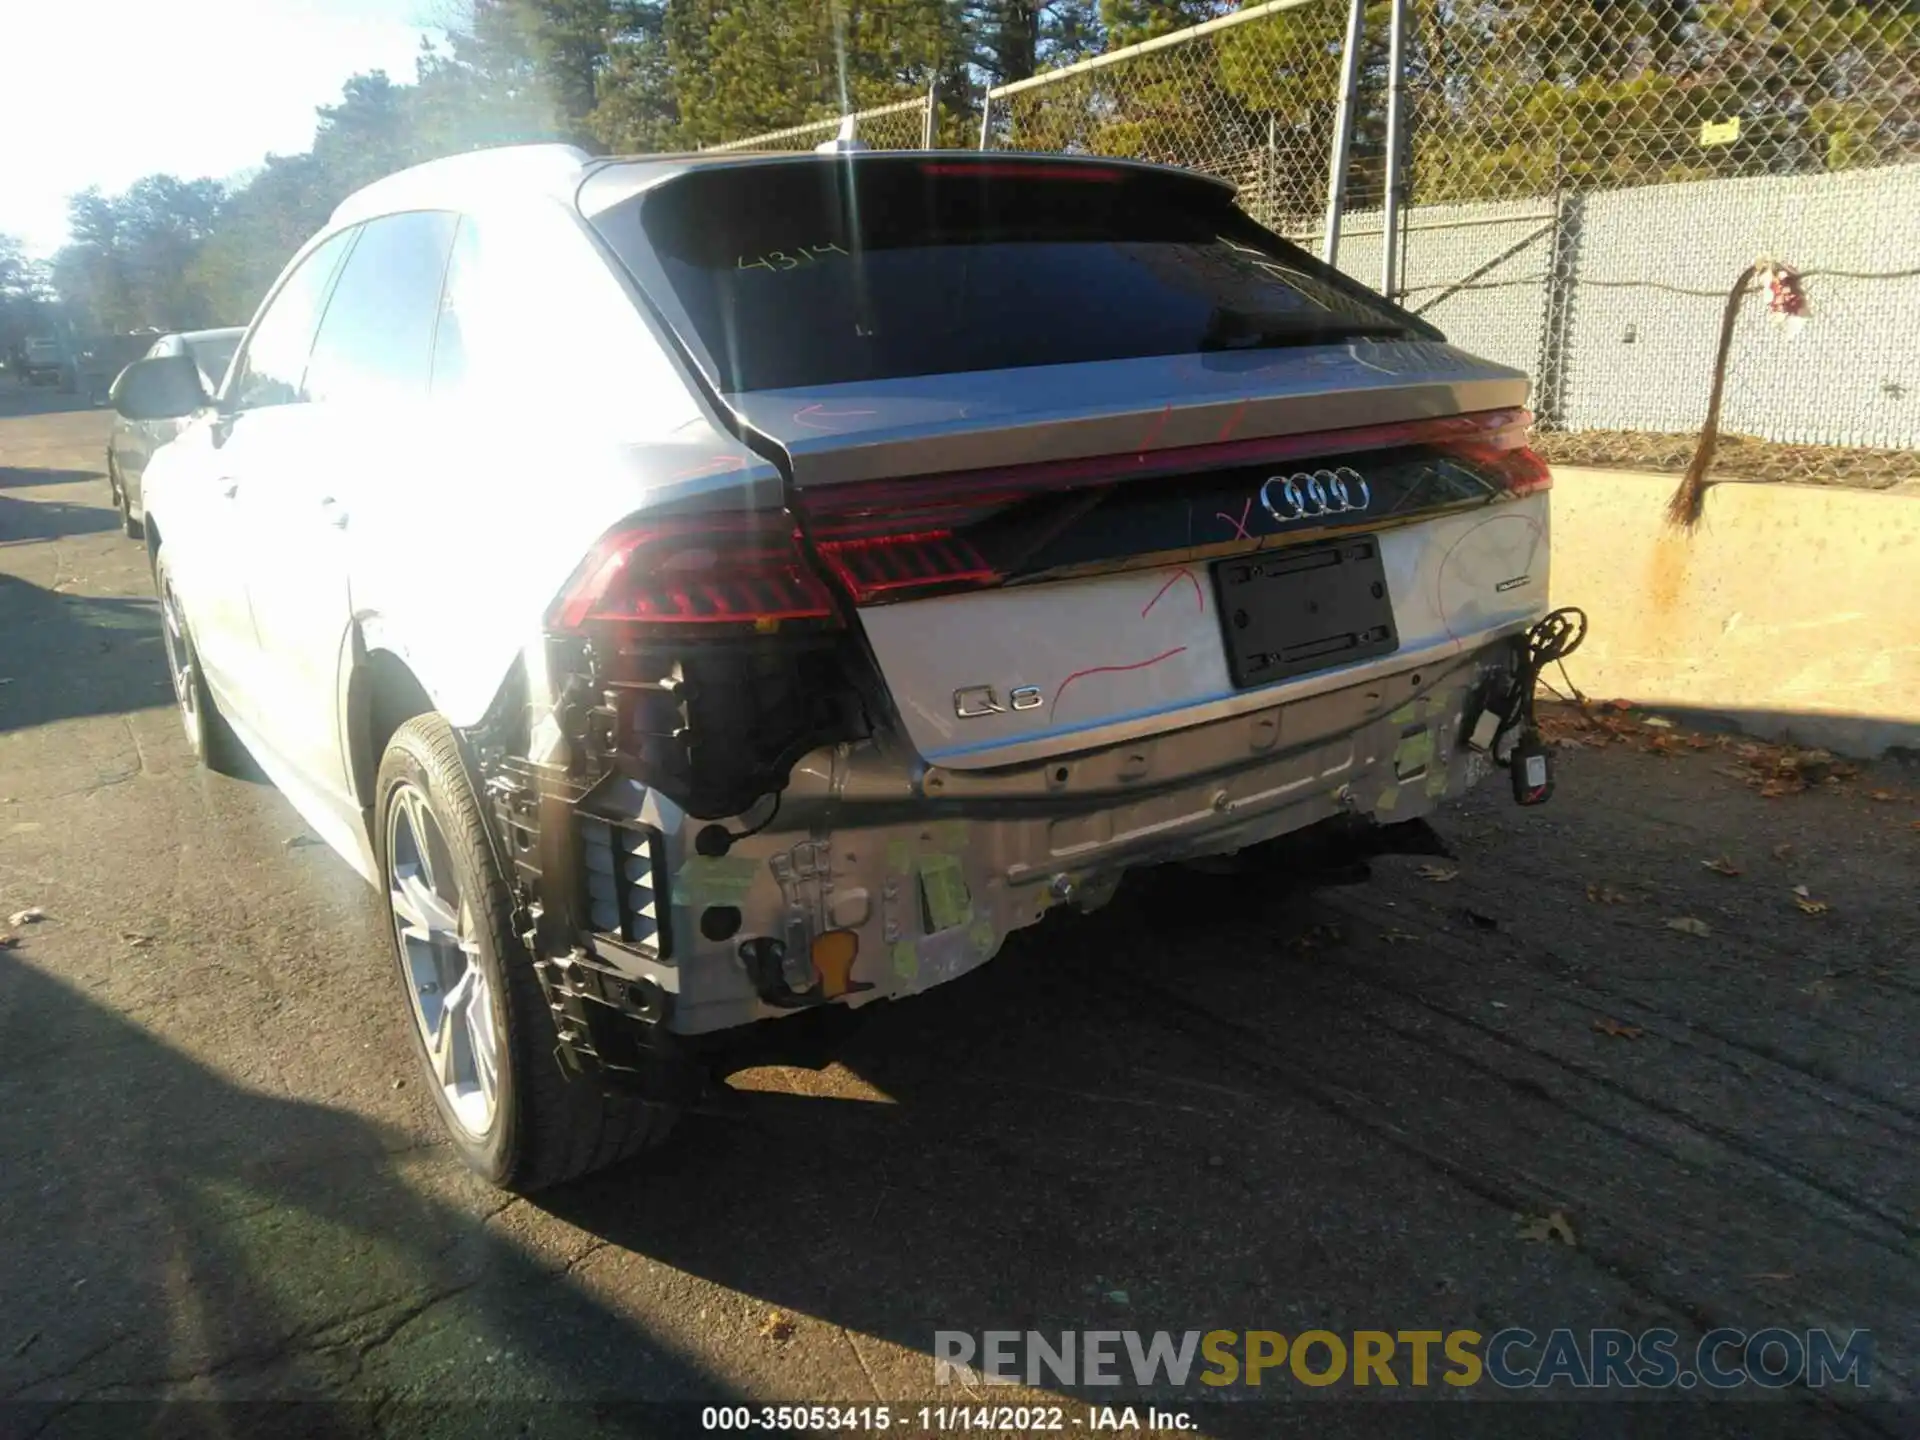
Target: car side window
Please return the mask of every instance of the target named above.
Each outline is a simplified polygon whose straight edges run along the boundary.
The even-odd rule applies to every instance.
[[[332,237],[307,255],[268,304],[237,362],[226,390],[232,408],[251,409],[301,402],[306,397],[302,386],[316,331],[339,267],[358,232],[350,230]]]
[[[458,394],[466,385],[469,361],[463,322],[475,302],[474,289],[480,281],[478,236],[473,218],[461,216],[446,269],[439,305],[432,358],[430,388],[435,395]]]
[[[567,413],[652,423],[660,418],[648,405],[693,404],[676,372],[610,268],[574,223],[556,207],[533,207],[461,217],[441,292],[431,383],[432,399],[475,406],[520,405],[560,407]]]
[[[448,212],[421,211],[391,215],[368,221],[343,270],[322,319],[306,377],[307,397],[317,403],[374,403],[424,397],[427,391],[443,283],[458,217]]]

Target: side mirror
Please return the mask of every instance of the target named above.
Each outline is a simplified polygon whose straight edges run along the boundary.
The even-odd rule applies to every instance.
[[[203,386],[197,364],[191,356],[181,355],[135,361],[121,372],[110,389],[109,397],[116,411],[127,420],[141,421],[184,418],[209,405],[211,401]]]

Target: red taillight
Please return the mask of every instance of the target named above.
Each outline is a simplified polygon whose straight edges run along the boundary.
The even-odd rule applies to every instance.
[[[902,528],[931,528],[945,522],[935,517],[949,507],[965,506],[979,513],[1041,493],[1083,488],[1137,478],[1153,478],[1257,464],[1316,460],[1345,454],[1417,446],[1477,445],[1492,453],[1524,448],[1531,417],[1527,410],[1516,408],[1280,436],[1255,438],[954,472],[914,478],[870,480],[831,487],[807,509],[876,518],[912,516]]]
[[[1526,443],[1532,417],[1525,409],[1513,408],[1308,433],[901,478],[821,486],[800,494],[808,541],[857,606],[998,584],[1005,578],[971,528],[1018,504],[1067,491],[1091,490],[1135,479],[1155,479],[1264,465],[1309,465],[1338,455],[1418,449],[1454,455],[1500,487],[1500,494],[1517,497],[1550,488],[1551,472]]]
[[[559,630],[575,630],[592,623],[609,622],[640,626],[704,626],[766,631],[788,623],[832,623],[837,620],[833,599],[824,582],[807,564],[789,519],[781,513],[767,516],[692,517],[626,526],[606,536],[587,557],[552,608],[549,622]]]
[[[914,592],[997,583],[1002,578],[968,540],[947,528],[888,535],[817,539],[816,548],[857,604],[865,604]]]
[[[1510,412],[1515,418],[1505,429],[1491,436],[1469,441],[1458,441],[1440,446],[1441,452],[1455,454],[1484,472],[1489,472],[1508,496],[1516,498],[1548,490],[1553,485],[1550,466],[1524,442],[1532,418],[1526,411]]]
[[[1505,488],[1510,495],[1517,497],[1548,490],[1552,485],[1552,474],[1549,465],[1529,447],[1523,446],[1517,449],[1505,452],[1496,464],[1505,482]]]

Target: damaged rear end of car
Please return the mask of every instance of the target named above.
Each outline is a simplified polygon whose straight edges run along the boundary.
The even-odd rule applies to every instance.
[[[1097,907],[1131,868],[1247,853],[1289,834],[1351,835],[1420,818],[1487,775],[1529,675],[1525,637],[1547,608],[1549,472],[1527,447],[1526,378],[1453,349],[1432,329],[1255,226],[1215,181],[1145,166],[999,156],[851,154],[605,168],[582,186],[579,209],[630,274],[735,434],[780,480],[631,515],[584,556],[490,720],[469,736],[569,1068],[664,1099],[683,1096],[692,1061],[755,1049],[735,1042],[755,1022],[914,994],[967,972],[1056,906]]]

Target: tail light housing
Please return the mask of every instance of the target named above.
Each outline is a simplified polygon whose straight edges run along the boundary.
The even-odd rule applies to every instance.
[[[685,637],[832,628],[839,624],[833,593],[810,563],[790,518],[782,512],[676,518],[626,525],[603,537],[576,571],[549,612],[549,628],[566,633],[605,623],[633,630]]]
[[[1437,449],[1465,460],[1490,476],[1509,498],[1518,498],[1552,488],[1551,468],[1527,443],[1533,417],[1527,410],[1488,412],[1488,419],[1493,422],[1486,433],[1466,438],[1456,438],[1440,443]]]
[[[817,540],[816,549],[857,606],[938,590],[995,585],[1004,577],[967,538],[949,527],[887,535]]]
[[[737,818],[785,785],[793,762],[813,747],[861,738],[870,731],[864,699],[875,690],[865,658],[843,621],[844,605],[785,511],[770,510],[661,517],[637,515],[600,539],[547,610],[546,663],[555,698],[554,716],[573,747],[571,760],[590,781],[613,770],[672,799],[695,819]],[[639,943],[653,926],[664,927],[657,888],[635,852],[618,861],[591,895],[603,930],[614,916],[628,942]]]
[[[1174,477],[1266,464],[1302,465],[1341,455],[1419,449],[1460,460],[1501,498],[1516,498],[1550,488],[1552,473],[1526,442],[1533,417],[1524,409],[1515,408],[1286,436],[829,486],[801,495],[809,540],[834,579],[857,607],[995,585],[1007,578],[993,546],[984,542],[982,521],[1013,506],[1065,491],[1091,492],[1120,482]]]
[[[1303,463],[1355,452],[1422,448],[1463,461],[1508,499],[1550,489],[1551,469],[1526,443],[1532,416],[1521,408],[1280,437],[834,486],[800,496],[807,531],[782,511],[637,520],[604,536],[574,574],[549,612],[550,629],[565,633],[610,624],[632,632],[691,637],[835,629],[842,623],[829,575],[856,607],[997,585],[1007,577],[994,547],[983,542],[983,521],[1013,506],[1068,491],[1091,491],[1130,479],[1158,478],[1251,465]]]

